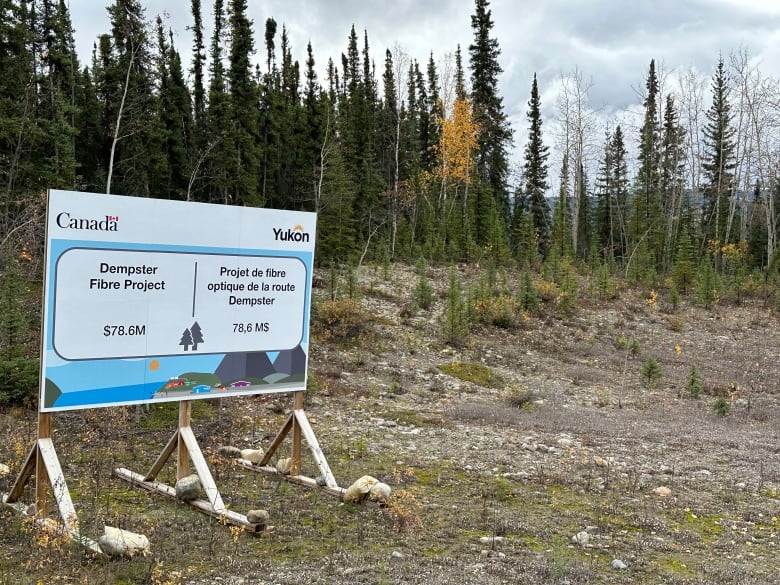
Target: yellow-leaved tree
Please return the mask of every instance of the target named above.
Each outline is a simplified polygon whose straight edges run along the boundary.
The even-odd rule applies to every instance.
[[[439,162],[433,174],[438,183],[440,204],[447,200],[450,192],[457,197],[462,187],[462,202],[465,208],[468,196],[468,189],[471,183],[474,164],[473,154],[477,147],[478,125],[474,120],[470,102],[466,99],[455,99],[450,115],[440,121],[441,132],[439,142],[436,148]]]

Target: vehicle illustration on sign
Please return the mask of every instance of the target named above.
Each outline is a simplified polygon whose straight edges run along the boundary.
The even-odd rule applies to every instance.
[[[247,381],[241,380],[234,382],[230,385],[233,387],[246,387],[251,385],[251,383]]]
[[[166,383],[165,388],[168,389],[189,386],[194,383],[185,378],[173,378]]]
[[[211,392],[212,388],[208,385],[201,384],[196,386],[192,389],[192,393],[195,394],[206,393]]]

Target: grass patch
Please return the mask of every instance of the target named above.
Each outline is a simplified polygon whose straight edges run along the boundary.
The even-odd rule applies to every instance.
[[[502,388],[505,383],[503,378],[487,366],[478,363],[454,361],[447,364],[438,365],[439,370],[453,377],[485,387],[490,388]]]
[[[179,406],[179,402],[164,402],[166,403],[151,404],[148,411],[139,422],[140,427],[146,429],[170,429],[178,427]],[[216,409],[216,401],[209,399],[192,400],[191,413],[191,418],[198,420],[209,419]]]

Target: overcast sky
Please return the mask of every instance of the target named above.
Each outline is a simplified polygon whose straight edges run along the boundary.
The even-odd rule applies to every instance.
[[[553,117],[555,110],[555,89],[560,76],[577,68],[591,87],[589,93],[591,107],[606,116],[623,111],[638,103],[651,57],[667,72],[694,68],[710,77],[720,54],[727,60],[731,53],[745,47],[766,75],[780,79],[780,0],[494,0],[489,4],[501,53],[502,74],[499,88],[518,143],[524,142],[527,131],[525,115],[533,72],[538,74],[544,116]],[[472,42],[471,16],[474,11],[474,0],[248,0],[249,16],[255,24],[255,46],[262,60],[264,22],[269,16],[287,27],[295,58],[304,63],[306,44],[311,41],[318,70],[322,70],[330,57],[339,67],[341,53],[346,51],[348,35],[354,23],[362,47],[363,30],[367,31],[371,54],[381,78],[385,49],[399,47],[425,67],[431,52],[438,63],[460,43],[467,68],[468,45]],[[94,38],[111,30],[105,8],[112,0],[69,0],[80,62],[89,64]],[[142,0],[149,21],[161,14],[180,40],[178,48],[187,67],[189,63],[191,39],[185,28],[191,23],[190,0]],[[213,18],[211,0],[202,0],[203,18],[209,32]]]

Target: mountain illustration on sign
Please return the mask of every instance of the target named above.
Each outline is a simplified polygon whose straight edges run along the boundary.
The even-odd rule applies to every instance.
[[[191,327],[185,329],[182,334],[179,345],[183,346],[183,351],[188,351],[191,345],[193,351],[197,351],[198,347],[198,344],[205,342],[201,328],[196,320]]]

